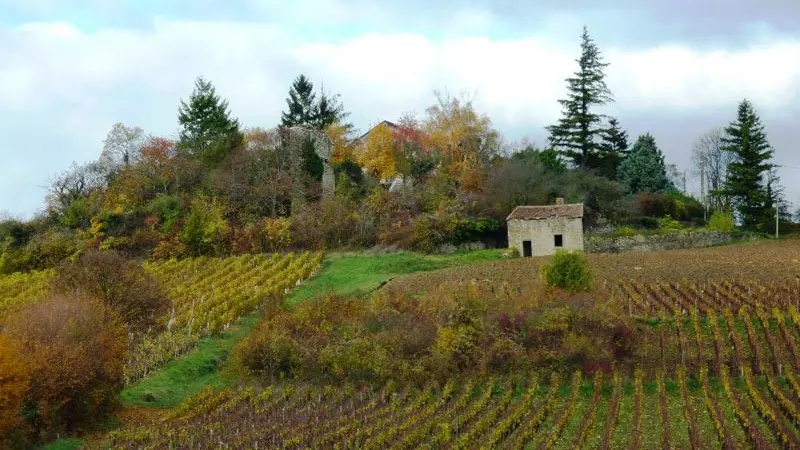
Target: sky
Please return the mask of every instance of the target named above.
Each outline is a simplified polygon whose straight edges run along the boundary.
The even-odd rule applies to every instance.
[[[733,121],[737,105],[744,97],[752,101],[763,119],[772,147],[787,200],[800,205],[800,61],[800,4],[795,0],[605,0],[505,0],[501,1],[409,0],[231,0],[224,2],[205,0],[1,0],[0,5],[0,211],[25,219],[43,208],[47,181],[71,164],[97,159],[106,135],[116,121],[143,128],[149,135],[176,136],[179,100],[189,98],[197,75],[211,80],[244,126],[269,128],[278,124],[291,81],[302,72],[330,93],[339,93],[355,127],[362,131],[383,120],[395,120],[405,113],[423,114],[435,102],[434,89],[472,97],[477,111],[487,114],[510,143],[525,138],[539,144],[547,142],[545,127],[558,120],[567,77],[575,70],[582,28],[585,24],[608,62],[607,81],[616,101],[601,111],[616,116],[632,138],[650,131],[669,162],[688,172],[687,188],[695,193],[700,185],[691,177],[691,148],[700,134]]]

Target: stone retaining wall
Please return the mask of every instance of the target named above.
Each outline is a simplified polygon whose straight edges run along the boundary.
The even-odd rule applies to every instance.
[[[726,244],[742,239],[728,233],[709,231],[689,231],[661,234],[625,236],[595,236],[589,235],[585,236],[584,245],[585,253],[610,253],[656,251],[689,248],[699,248]]]

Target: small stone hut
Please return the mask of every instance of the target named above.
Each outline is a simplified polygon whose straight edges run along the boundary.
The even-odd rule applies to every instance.
[[[564,204],[563,198],[557,198],[555,205],[531,206],[517,206],[507,218],[508,244],[510,248],[516,248],[521,256],[526,257],[550,255],[559,249],[578,250],[583,251],[584,247],[583,226],[583,204]]]

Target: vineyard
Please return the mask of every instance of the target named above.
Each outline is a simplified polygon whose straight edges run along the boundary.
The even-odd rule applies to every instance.
[[[131,383],[141,378],[170,360],[194,347],[201,337],[219,333],[265,304],[282,299],[285,294],[317,271],[323,258],[321,253],[305,252],[300,254],[246,255],[227,258],[212,258],[204,257],[144,263],[144,268],[162,283],[172,304],[169,315],[163,317],[164,332],[145,334],[132,343],[126,356],[125,382]],[[52,271],[0,276],[0,312],[37,299],[47,292]]]
[[[556,448],[800,448],[800,316],[796,304],[800,291],[795,281],[784,283],[709,282],[705,284],[628,281],[608,288],[609,295],[640,324],[643,336],[632,358],[634,365],[590,371],[534,371],[524,374],[494,376],[471,375],[423,385],[387,383],[376,388],[363,385],[276,384],[265,389],[241,388],[219,392],[205,391],[155,424],[114,432],[107,443],[116,448],[244,448]],[[512,294],[489,287],[478,287],[478,295],[502,297]]]

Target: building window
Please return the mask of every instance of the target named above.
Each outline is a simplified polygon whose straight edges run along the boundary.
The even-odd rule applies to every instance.
[[[563,235],[559,234],[555,235],[554,236],[554,243],[555,247],[563,247]]]

